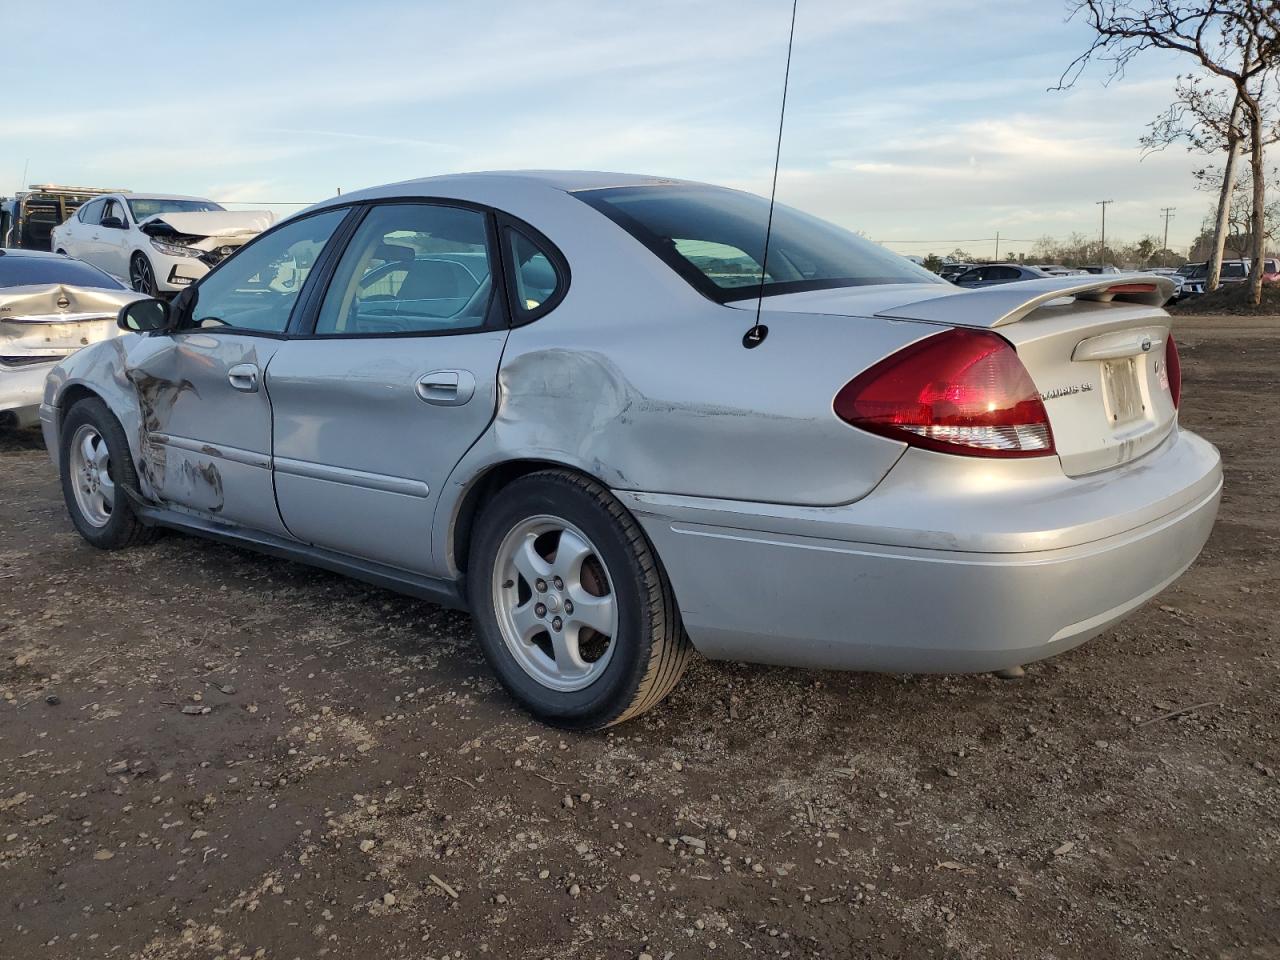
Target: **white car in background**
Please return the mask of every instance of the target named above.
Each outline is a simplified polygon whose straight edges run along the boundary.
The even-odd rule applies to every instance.
[[[120,279],[135,290],[153,296],[178,292],[205,275],[213,266],[274,223],[274,215],[267,210],[231,212],[209,199],[170,195],[123,193],[105,195],[81,206],[75,214],[51,232],[51,249],[91,264]]]

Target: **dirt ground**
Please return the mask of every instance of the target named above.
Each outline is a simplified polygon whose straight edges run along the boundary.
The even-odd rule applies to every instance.
[[[697,660],[671,699],[646,718],[598,736],[561,735],[530,720],[508,702],[479,657],[467,617],[289,563],[174,534],[135,552],[97,553],[74,534],[38,437],[24,433],[0,438],[0,957],[484,958],[947,957],[979,958],[1280,957],[1280,513],[1280,318],[1180,317],[1177,322],[1185,375],[1183,421],[1222,448],[1228,477],[1220,521],[1199,563],[1175,586],[1110,633],[1011,682],[986,676],[907,677],[789,671]]]

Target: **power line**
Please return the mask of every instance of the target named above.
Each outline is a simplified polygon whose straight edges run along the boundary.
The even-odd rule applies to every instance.
[[[881,244],[919,244],[942,243],[975,243],[992,242],[998,239],[1003,243],[1034,243],[1047,238],[1025,239],[1010,238],[998,233],[997,236],[977,238],[942,239],[922,240],[918,239],[906,240],[882,239],[872,241]]]
[[[271,201],[215,200],[211,202],[215,202],[221,204],[269,206],[282,206],[287,205],[308,206],[317,201]]]

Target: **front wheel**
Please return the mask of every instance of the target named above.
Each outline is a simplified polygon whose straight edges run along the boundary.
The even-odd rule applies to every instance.
[[[668,581],[643,531],[609,492],[588,479],[563,470],[531,474],[511,483],[481,512],[470,552],[469,588],[481,646],[496,675],[513,698],[541,720],[570,729],[599,729],[647,712],[668,694],[684,670],[691,652]]]
[[[119,549],[147,542],[155,536],[154,529],[143,525],[134,511],[127,494],[128,489],[137,489],[137,477],[126,437],[120,423],[100,399],[84,399],[73,405],[63,421],[60,436],[60,479],[66,505],[74,525],[85,540],[102,549]]]
[[[130,284],[133,290],[151,297],[156,296],[158,289],[153,268],[147,256],[140,252],[135,252],[132,257],[130,263]]]

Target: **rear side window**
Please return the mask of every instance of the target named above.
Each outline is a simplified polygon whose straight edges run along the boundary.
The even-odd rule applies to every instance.
[[[53,284],[115,290],[126,289],[123,285],[109,275],[86,263],[64,257],[33,257],[8,254],[0,256],[0,287]]]
[[[531,320],[550,310],[564,294],[565,279],[553,256],[525,232],[513,227],[507,227],[505,231],[507,254],[511,261],[514,284],[514,309],[519,320]]]

